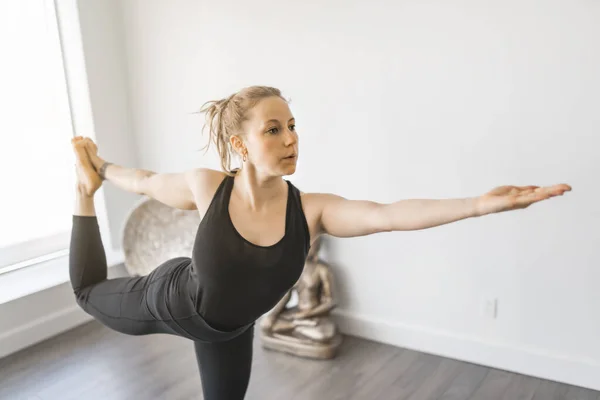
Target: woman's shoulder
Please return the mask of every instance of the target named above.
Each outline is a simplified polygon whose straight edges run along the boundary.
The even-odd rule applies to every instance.
[[[201,167],[197,168],[193,168],[187,172],[199,180],[211,180],[222,179],[228,175],[225,172],[209,168]]]
[[[321,208],[329,202],[339,200],[344,198],[342,197],[331,193],[311,192],[304,192],[299,189],[299,193],[301,197],[303,204],[313,207]]]
[[[309,192],[304,192],[300,190],[299,191],[302,207],[308,226],[311,238],[311,243],[320,233],[320,220],[323,208],[327,200],[331,195],[327,193]]]
[[[224,172],[218,170],[207,168],[195,168],[188,171],[189,176],[194,190],[200,194],[212,191],[217,188],[220,184],[228,175]]]

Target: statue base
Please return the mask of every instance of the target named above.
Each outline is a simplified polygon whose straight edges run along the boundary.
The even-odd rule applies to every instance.
[[[301,357],[315,359],[331,359],[335,357],[342,342],[342,336],[339,332],[330,340],[322,342],[316,342],[305,339],[298,338],[294,336],[276,333],[271,335],[262,334],[262,344],[264,348],[271,350],[282,352]]]

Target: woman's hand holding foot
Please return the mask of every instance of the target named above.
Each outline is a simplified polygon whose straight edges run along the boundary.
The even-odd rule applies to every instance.
[[[105,160],[98,156],[98,148],[96,144],[90,138],[86,137],[83,140],[86,152],[92,165],[95,171],[98,172],[102,166],[105,162]]]
[[[83,137],[77,136],[71,140],[76,159],[77,187],[78,194],[88,197],[93,197],[94,193],[102,186],[102,180],[96,171],[86,151],[86,143]]]

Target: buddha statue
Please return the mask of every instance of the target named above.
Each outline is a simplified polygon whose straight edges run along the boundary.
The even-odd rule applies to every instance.
[[[276,305],[276,306],[261,319],[260,324],[263,347],[304,357],[322,359],[329,359],[334,357],[343,338],[328,313],[337,305],[333,295],[334,280],[329,265],[318,258],[322,240],[320,236],[311,247],[302,275],[295,284]],[[287,307],[293,292],[296,292],[298,301],[294,307]]]

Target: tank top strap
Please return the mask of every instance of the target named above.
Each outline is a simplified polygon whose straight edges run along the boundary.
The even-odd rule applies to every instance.
[[[293,198],[292,204],[293,202],[296,206],[297,205],[300,198],[300,193],[299,189],[294,186],[291,181],[286,180],[286,182],[290,188],[291,189],[291,193],[290,193]]]
[[[291,210],[288,211],[289,215],[290,223],[294,228],[295,232],[300,235],[302,241],[305,246],[305,251],[308,252],[310,245],[310,235],[307,220],[302,206],[301,195],[301,191],[289,181],[287,182],[291,189],[290,196],[290,204]]]
[[[216,219],[218,220],[223,218],[224,212],[228,213],[229,200],[233,186],[233,176],[226,175],[219,185],[217,189],[205,214],[204,219],[208,220],[212,220]]]

